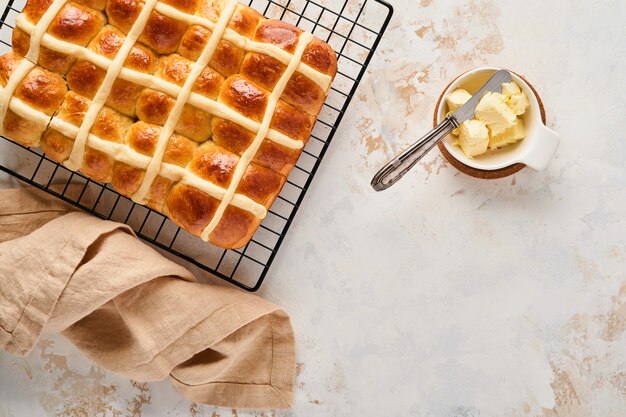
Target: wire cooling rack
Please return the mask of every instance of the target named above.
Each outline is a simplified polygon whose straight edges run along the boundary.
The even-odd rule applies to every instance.
[[[203,241],[176,226],[164,216],[119,195],[110,184],[101,184],[69,170],[48,158],[38,149],[25,148],[3,138],[0,142],[0,170],[49,193],[98,217],[126,223],[144,240],[157,247],[196,265],[220,278],[249,291],[256,291],[261,285],[275,257],[327,149],[342,119],[393,13],[392,7],[382,0],[283,0],[251,0],[244,2],[270,18],[284,20],[312,33],[332,46],[338,54],[338,74],[309,141],[282,191],[250,243],[240,250],[224,250]],[[17,16],[27,0],[9,0],[5,7],[0,5],[0,55],[8,52],[11,46],[11,33]]]

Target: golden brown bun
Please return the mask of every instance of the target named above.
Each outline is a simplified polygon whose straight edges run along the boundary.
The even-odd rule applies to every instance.
[[[253,141],[256,135],[252,132],[231,121],[222,118],[214,117],[212,122],[213,138],[213,142],[234,153],[241,155],[250,145]]]
[[[289,105],[289,104],[279,102],[274,113],[270,126],[272,128],[294,139],[302,141],[306,143],[311,133],[315,121],[314,117]]]
[[[95,65],[89,62],[78,60],[71,68],[66,77],[67,82],[70,89],[83,96],[92,99],[96,94],[100,85],[104,79],[106,72]]]
[[[52,129],[47,129],[41,139],[41,146],[43,150],[49,158],[57,162],[61,163],[68,158],[72,150],[74,139],[69,138],[56,130]]]
[[[127,145],[137,152],[144,155],[149,156],[153,156],[161,130],[160,126],[153,125],[143,122],[138,122],[133,125],[129,131],[126,140]]]
[[[150,89],[145,89],[139,94],[136,104],[136,112],[138,119],[147,123],[159,125],[164,125],[168,117],[170,112],[174,106],[175,100],[166,94]]]
[[[214,244],[221,247],[230,249],[241,248],[249,241],[261,222],[260,220],[250,213],[237,207],[231,205],[226,208],[221,220],[209,237],[209,241]]]
[[[8,109],[4,121],[4,130],[3,135],[24,146],[31,147],[35,147],[40,146],[40,141],[42,134],[45,130],[46,125],[22,117],[13,112],[12,110]]]
[[[298,159],[302,153],[302,149],[296,149],[288,148],[266,139],[262,143],[258,151],[255,156],[254,161],[258,164],[269,168],[285,176],[286,177],[296,165]]]
[[[102,139],[113,142],[123,143],[127,132],[132,124],[132,119],[129,118],[112,109],[105,106],[99,114],[91,130],[92,134]]]
[[[193,158],[188,169],[198,176],[224,188],[228,187],[232,178],[236,166],[239,160],[238,156],[232,153],[228,152],[224,149],[213,143],[208,143],[199,150]]]
[[[84,154],[82,165],[80,169],[82,173],[97,181],[105,183],[111,182],[112,178],[112,170],[115,162],[114,159],[99,151],[87,147]]]
[[[174,134],[170,137],[166,147],[163,159],[163,162],[184,167],[190,162],[198,146],[196,143],[181,135]]]
[[[274,20],[266,20],[257,27],[254,37],[255,42],[256,41],[273,44],[293,54],[297,45],[299,37],[303,31],[296,27],[285,22]]]
[[[107,4],[105,10],[109,23],[119,29],[124,33],[128,33],[132,27],[133,24],[141,12],[142,8],[142,4],[138,1],[134,0],[107,0]]]
[[[144,170],[130,166],[125,163],[119,162],[115,162],[113,167],[111,183],[120,194],[129,198],[139,189],[144,175]]]
[[[81,6],[69,1],[54,18],[48,30],[51,35],[61,40],[82,46],[86,46],[90,41],[100,30],[106,23],[106,18],[103,13],[87,7]]]
[[[39,67],[34,67],[19,84],[13,95],[18,98],[23,102],[31,107],[44,113],[51,117],[59,107],[67,91],[67,87],[65,82],[62,77],[58,74],[50,72]]]
[[[254,9],[238,4],[236,10],[229,23],[228,27],[240,34],[250,39],[252,39],[257,28],[261,22],[266,19]],[[208,0],[209,3],[212,0]]]
[[[199,236],[209,223],[220,203],[220,201],[193,187],[181,184],[178,184],[173,186],[165,200],[164,213],[176,223],[193,234]]]
[[[186,24],[156,12],[152,12],[150,16],[143,32],[139,40],[160,54],[169,54],[175,52],[187,28]]]
[[[267,168],[251,163],[248,167],[237,188],[237,193],[244,195],[250,198],[260,204],[269,207],[285,182],[285,177]]]
[[[241,66],[241,74],[245,76],[249,79],[268,91],[272,91],[274,87],[279,80],[282,74],[285,70],[286,66],[276,59],[266,55],[254,53],[247,53]]]
[[[315,116],[319,114],[326,98],[325,94],[321,87],[305,76],[299,73],[295,73],[290,79],[281,98],[281,99],[297,108]]]
[[[106,103],[108,105],[120,112],[130,117],[134,117],[136,114],[136,103],[143,89],[143,87],[129,81],[118,78],[113,84],[109,97]]]
[[[0,84],[4,87],[6,86],[11,76],[22,59],[22,57],[12,51],[4,55],[0,56]]]
[[[22,13],[27,17],[29,21],[36,24],[40,19],[54,0],[29,0],[25,5]]]
[[[147,201],[146,205],[152,209],[159,212],[163,212],[163,207],[167,196],[172,185],[171,181],[167,179],[160,176],[157,176],[153,183],[147,196]]]
[[[60,75],[46,70],[40,67],[35,67],[23,78],[16,88],[13,96],[28,106],[41,112],[48,116],[52,116],[60,105],[67,90],[65,82]],[[39,146],[41,137],[47,124],[20,116],[8,107],[3,124],[3,131],[5,136],[25,146]],[[0,57],[0,84],[5,87],[9,79],[23,58],[11,52]]]
[[[337,62],[336,55],[332,48],[326,43],[316,38],[306,47],[302,58],[302,62],[307,64],[313,68],[334,78],[337,72]]]
[[[201,143],[209,140],[212,134],[211,125],[212,115],[208,112],[188,104],[186,104],[183,109],[181,116],[175,128],[175,132],[185,136],[197,142]]]
[[[188,184],[204,180],[225,191],[233,185],[239,207],[228,205],[208,238],[210,242],[225,248],[240,248],[249,241],[261,222],[254,213],[262,206],[269,210],[302,152],[261,137],[254,156],[248,151],[258,134],[224,118],[229,114],[219,110],[216,116],[187,102],[165,146],[162,165],[145,198],[145,205],[163,213],[192,234],[200,235],[211,222],[221,201]],[[154,76],[155,82],[145,86],[127,80],[130,71],[116,78],[105,102],[89,132],[80,171],[93,180],[112,184],[123,196],[135,197],[143,182],[149,158],[153,157],[177,97],[162,92],[156,78],[182,88],[212,35],[210,28],[179,21],[153,9],[124,63],[124,68]],[[69,55],[63,50],[56,50],[53,42],[49,47],[41,47],[37,64],[17,86],[14,96],[38,114],[16,108],[24,118],[9,108],[3,123],[5,137],[27,146],[41,146],[50,159],[63,163],[71,156],[75,138],[66,136],[73,130],[47,121],[55,117],[79,129],[107,74],[106,63]],[[304,31],[284,22],[266,19],[253,9],[239,4],[227,25],[229,37],[235,32],[246,38],[245,42],[220,39],[209,62],[193,85],[192,92],[219,103],[260,125],[265,120],[269,98],[288,66],[272,56],[247,51],[237,46],[247,42],[269,43],[293,55]],[[52,20],[46,33],[52,37],[87,49],[108,61],[114,60],[144,6],[143,0],[69,0]],[[271,116],[270,129],[306,144],[326,95],[326,89],[297,71],[290,77]],[[336,57],[330,46],[315,38],[305,49],[302,62],[334,79],[337,69]],[[218,22],[226,4],[225,0],[159,0],[181,12]],[[18,27],[12,34],[13,52],[0,57],[0,83],[4,86],[30,48],[30,35]],[[23,13],[32,24],[36,24],[54,0],[28,0]],[[177,179],[183,170],[187,171],[187,181],[181,182]],[[231,185],[236,172],[241,174],[240,182]],[[236,169],[246,154],[245,167]],[[110,155],[100,149],[112,148]]]
[[[241,75],[235,75],[226,80],[219,94],[218,101],[222,102],[246,117],[258,122],[262,122],[269,96],[269,93],[253,83]]]

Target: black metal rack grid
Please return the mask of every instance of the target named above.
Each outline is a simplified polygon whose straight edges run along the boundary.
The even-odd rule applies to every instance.
[[[98,217],[126,223],[134,229],[137,235],[149,243],[194,264],[204,270],[248,291],[256,291],[261,285],[333,137],[361,80],[393,13],[392,6],[381,0],[283,0],[248,0],[247,4],[270,18],[284,20],[312,33],[332,46],[338,54],[338,74],[309,141],[296,167],[289,176],[287,183],[250,243],[240,250],[224,250],[207,243],[179,228],[162,215],[119,195],[110,184],[101,184],[65,168],[47,157],[38,149],[26,148],[7,140],[0,141],[0,170],[18,178]],[[8,52],[11,42],[11,32],[16,18],[27,0],[9,0],[0,17],[0,54]]]

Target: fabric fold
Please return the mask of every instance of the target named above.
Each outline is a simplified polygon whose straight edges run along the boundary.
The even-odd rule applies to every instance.
[[[22,357],[30,352],[43,332],[60,332],[90,359],[100,366],[138,381],[155,381],[169,377],[174,386],[189,400],[210,405],[238,408],[287,408],[292,404],[295,372],[295,342],[289,318],[283,310],[260,298],[229,287],[200,284],[187,269],[167,259],[135,237],[133,231],[126,225],[100,220],[83,213],[71,212],[68,206],[40,192],[26,189],[0,192],[0,334],[0,347]]]

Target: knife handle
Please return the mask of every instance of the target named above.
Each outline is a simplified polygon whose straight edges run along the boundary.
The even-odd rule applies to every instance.
[[[400,154],[378,171],[371,181],[371,185],[375,191],[381,191],[390,187],[403,177],[416,164],[440,141],[459,126],[454,116],[448,116],[432,130],[427,134],[411,145]]]

